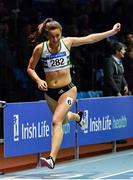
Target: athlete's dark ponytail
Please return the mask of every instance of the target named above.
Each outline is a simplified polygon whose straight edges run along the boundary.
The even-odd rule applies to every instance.
[[[39,24],[36,31],[29,36],[31,37],[29,37],[33,43],[37,44],[45,40],[43,39],[46,37],[47,37],[48,32],[51,30],[53,30],[59,28],[62,32],[62,26],[60,25],[61,24],[51,18],[49,18],[45,19],[41,24]]]

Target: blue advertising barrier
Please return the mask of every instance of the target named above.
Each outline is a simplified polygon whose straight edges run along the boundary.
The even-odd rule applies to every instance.
[[[100,143],[114,141],[120,139],[131,137],[133,137],[133,96],[121,97],[101,98],[83,99],[78,100],[78,109],[82,110],[84,111],[83,118],[85,119],[86,123],[86,128],[84,131],[78,130],[78,146],[83,145]]]
[[[86,122],[86,128],[83,132],[75,123],[76,122],[71,122],[64,125],[63,126],[64,133],[63,142],[60,148],[77,147],[83,145],[93,144],[114,141],[120,139],[126,138],[133,137],[133,129],[132,131],[133,123],[133,96],[128,96],[124,97],[115,97],[84,99],[79,99],[73,106],[71,110],[76,113],[78,104],[78,110],[83,110],[84,114],[82,115]],[[51,123],[52,115],[45,100],[38,102],[12,103],[7,103],[4,109],[4,156],[8,157],[27,154],[37,153],[49,151],[51,148],[51,139],[52,129]],[[77,132],[77,127],[79,128]]]
[[[4,109],[4,156],[7,157],[29,154],[49,151],[51,148],[51,141],[52,127],[51,125],[52,115],[50,111],[46,102],[45,101],[39,101],[41,102],[36,102],[14,103],[7,103],[5,108]],[[75,124],[74,122],[72,123],[68,123],[64,125],[63,124],[64,136],[63,142],[61,148],[74,147],[75,145]],[[72,108],[72,111],[76,112],[75,111],[75,104]]]

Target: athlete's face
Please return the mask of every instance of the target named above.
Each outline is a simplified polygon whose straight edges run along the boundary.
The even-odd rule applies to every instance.
[[[59,45],[62,34],[60,29],[58,28],[59,29],[55,29],[48,32],[48,38],[51,44],[57,46]]]

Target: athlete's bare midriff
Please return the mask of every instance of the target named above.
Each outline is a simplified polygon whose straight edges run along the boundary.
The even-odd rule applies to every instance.
[[[48,85],[49,88],[58,88],[68,85],[71,81],[70,69],[68,68],[69,69],[55,71],[49,72],[44,73],[46,74],[46,81]]]

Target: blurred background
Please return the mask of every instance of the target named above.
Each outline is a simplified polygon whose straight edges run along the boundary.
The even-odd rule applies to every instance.
[[[73,65],[71,71],[74,83],[78,86],[78,91],[101,90],[102,92],[103,84],[103,78],[104,74],[103,69],[103,59],[110,53],[110,43],[117,41],[120,41],[131,47],[133,43],[133,20],[132,16],[133,2],[132,0],[64,0],[15,0],[11,1],[7,0],[0,0],[0,99],[8,102],[33,101],[44,99],[43,92],[39,91],[36,85],[28,76],[26,70],[30,56],[34,47],[29,41],[28,36],[34,31],[38,24],[48,17],[52,17],[63,25],[63,36],[83,36],[94,33],[105,31],[111,29],[116,22],[120,22],[122,26],[121,32],[115,36],[112,37],[91,45],[86,45],[72,49],[71,54],[71,58]],[[44,77],[43,69],[40,64],[37,65],[37,71],[40,77]]]

